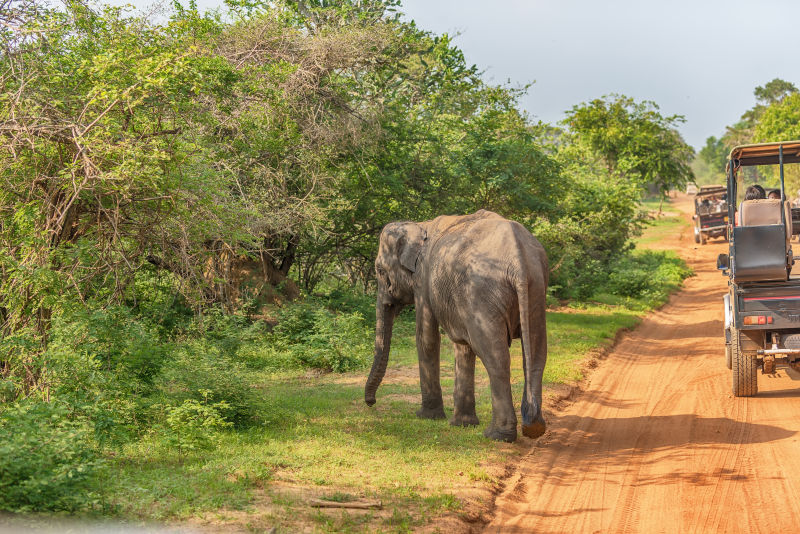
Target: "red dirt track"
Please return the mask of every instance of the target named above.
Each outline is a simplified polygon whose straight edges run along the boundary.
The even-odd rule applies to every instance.
[[[722,240],[713,240],[706,246],[695,245],[689,228],[656,246],[678,250],[696,273],[664,308],[648,316],[638,328],[623,338],[584,384],[584,391],[573,404],[548,419],[549,431],[523,460],[497,499],[493,521],[486,527],[487,532],[565,533],[578,532],[800,532],[800,373],[780,368],[774,375],[758,374],[759,395],[752,398],[734,398],[731,393],[731,378],[724,359],[722,296],[726,289],[726,278],[715,270],[716,254],[728,251]],[[673,206],[685,213],[691,209],[690,198],[680,195]]]

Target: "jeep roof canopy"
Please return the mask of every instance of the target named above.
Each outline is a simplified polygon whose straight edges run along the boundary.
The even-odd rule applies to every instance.
[[[779,142],[743,145],[739,146],[732,149],[729,156],[729,161],[735,161],[735,168],[740,166],[769,165],[779,164],[779,148],[783,147],[783,163],[800,163],[800,140]]]
[[[700,190],[696,193],[695,197],[704,197],[709,196],[718,195],[727,191],[726,186],[722,185],[711,185],[709,186],[702,186]]]

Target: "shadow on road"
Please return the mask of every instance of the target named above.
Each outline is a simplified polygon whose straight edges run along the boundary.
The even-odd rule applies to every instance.
[[[564,429],[559,431],[558,441],[550,443],[550,446],[567,445],[566,440],[574,443],[576,434],[580,436],[578,445],[583,449],[590,448],[597,449],[598,454],[608,454],[635,449],[642,451],[661,449],[692,447],[702,447],[719,444],[737,445],[742,444],[764,443],[786,439],[794,436],[797,432],[776,426],[760,423],[744,422],[724,417],[704,417],[693,414],[679,414],[679,415],[623,417],[599,419],[574,415],[556,417],[550,422],[551,428]],[[574,429],[569,434],[565,429]]]

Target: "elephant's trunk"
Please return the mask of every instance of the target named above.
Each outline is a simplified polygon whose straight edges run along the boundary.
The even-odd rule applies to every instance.
[[[385,374],[389,355],[392,333],[393,323],[399,307],[392,305],[384,305],[379,294],[376,306],[376,329],[375,350],[373,363],[365,388],[365,401],[367,405],[371,406],[375,404],[376,400],[375,394]]]

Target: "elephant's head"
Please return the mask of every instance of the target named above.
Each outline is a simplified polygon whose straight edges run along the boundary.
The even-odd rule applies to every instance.
[[[384,376],[388,361],[393,323],[398,312],[406,305],[414,303],[414,275],[417,271],[424,242],[427,238],[426,232],[421,225],[411,222],[388,223],[380,235],[379,248],[375,263],[377,283],[376,322],[376,336],[374,360],[365,389],[365,402],[371,406],[376,402],[375,394]]]

